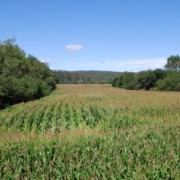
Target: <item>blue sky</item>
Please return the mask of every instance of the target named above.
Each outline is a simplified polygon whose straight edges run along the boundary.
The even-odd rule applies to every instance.
[[[2,41],[8,38],[15,37],[18,45],[28,54],[32,54],[41,60],[49,63],[50,68],[54,69],[71,70],[99,70],[122,71],[136,71],[150,69],[161,68],[165,63],[168,56],[173,55],[180,54],[180,0],[0,0],[1,17],[0,20],[0,40]]]

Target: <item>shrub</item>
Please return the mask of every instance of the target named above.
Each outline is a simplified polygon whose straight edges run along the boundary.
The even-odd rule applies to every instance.
[[[159,90],[172,91],[180,91],[180,72],[172,71],[170,72],[169,72],[166,78],[162,79],[157,82],[157,86]]]

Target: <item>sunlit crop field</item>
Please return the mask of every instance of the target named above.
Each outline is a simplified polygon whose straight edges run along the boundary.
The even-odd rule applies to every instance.
[[[176,92],[140,91],[130,91],[117,88],[113,88],[109,85],[59,85],[57,89],[49,96],[36,101],[26,103],[22,103],[0,111],[0,179],[180,179],[180,93]]]

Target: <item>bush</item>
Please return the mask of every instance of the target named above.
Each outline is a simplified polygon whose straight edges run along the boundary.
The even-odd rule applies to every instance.
[[[157,87],[159,90],[172,91],[180,91],[180,72],[172,71],[168,73],[167,77],[158,81],[157,82]]]
[[[135,89],[139,89],[137,82],[136,74],[132,72],[125,72],[121,74],[119,78],[115,78],[113,81],[113,82],[112,86],[115,87],[119,87],[124,88],[130,90]]]
[[[138,76],[137,80],[141,87],[141,89],[144,89],[149,90],[153,88],[154,87],[157,80],[156,76],[154,72],[150,70],[146,71],[143,71],[139,73],[138,72]]]

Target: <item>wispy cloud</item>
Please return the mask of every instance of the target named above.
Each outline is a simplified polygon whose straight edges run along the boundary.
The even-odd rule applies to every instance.
[[[109,69],[121,71],[138,71],[150,69],[163,68],[166,62],[166,58],[152,58],[148,59],[132,59],[124,60],[106,61],[100,62],[100,63],[104,69]]]
[[[63,61],[61,64],[61,69],[70,70],[95,70],[114,71],[122,72],[127,71],[131,71],[136,72],[144,70],[152,69],[163,68],[166,62],[166,58],[153,58],[149,59],[136,59],[118,60],[114,60],[96,61],[81,61],[81,63],[77,63],[73,62]]]
[[[48,58],[46,59],[40,59],[40,61],[47,64],[51,67],[52,66],[57,66],[63,62],[61,61],[56,60],[53,58]]]
[[[48,64],[55,63],[55,62],[53,59],[49,58],[47,59],[41,59],[40,61],[44,63],[50,63]]]
[[[83,48],[83,46],[79,44],[67,44],[66,46],[65,44],[65,49],[68,51],[74,52],[75,51],[81,51]]]
[[[165,65],[166,61],[167,58],[159,58],[139,59],[130,59],[122,60],[124,59],[118,60],[114,60],[96,61],[90,60],[75,62],[76,61],[63,60],[63,61],[52,59],[54,58],[48,58],[50,59],[42,60],[42,62],[48,63],[52,69],[74,70],[95,70],[114,71],[122,72],[127,71],[131,71],[136,72],[144,70],[161,68]]]

